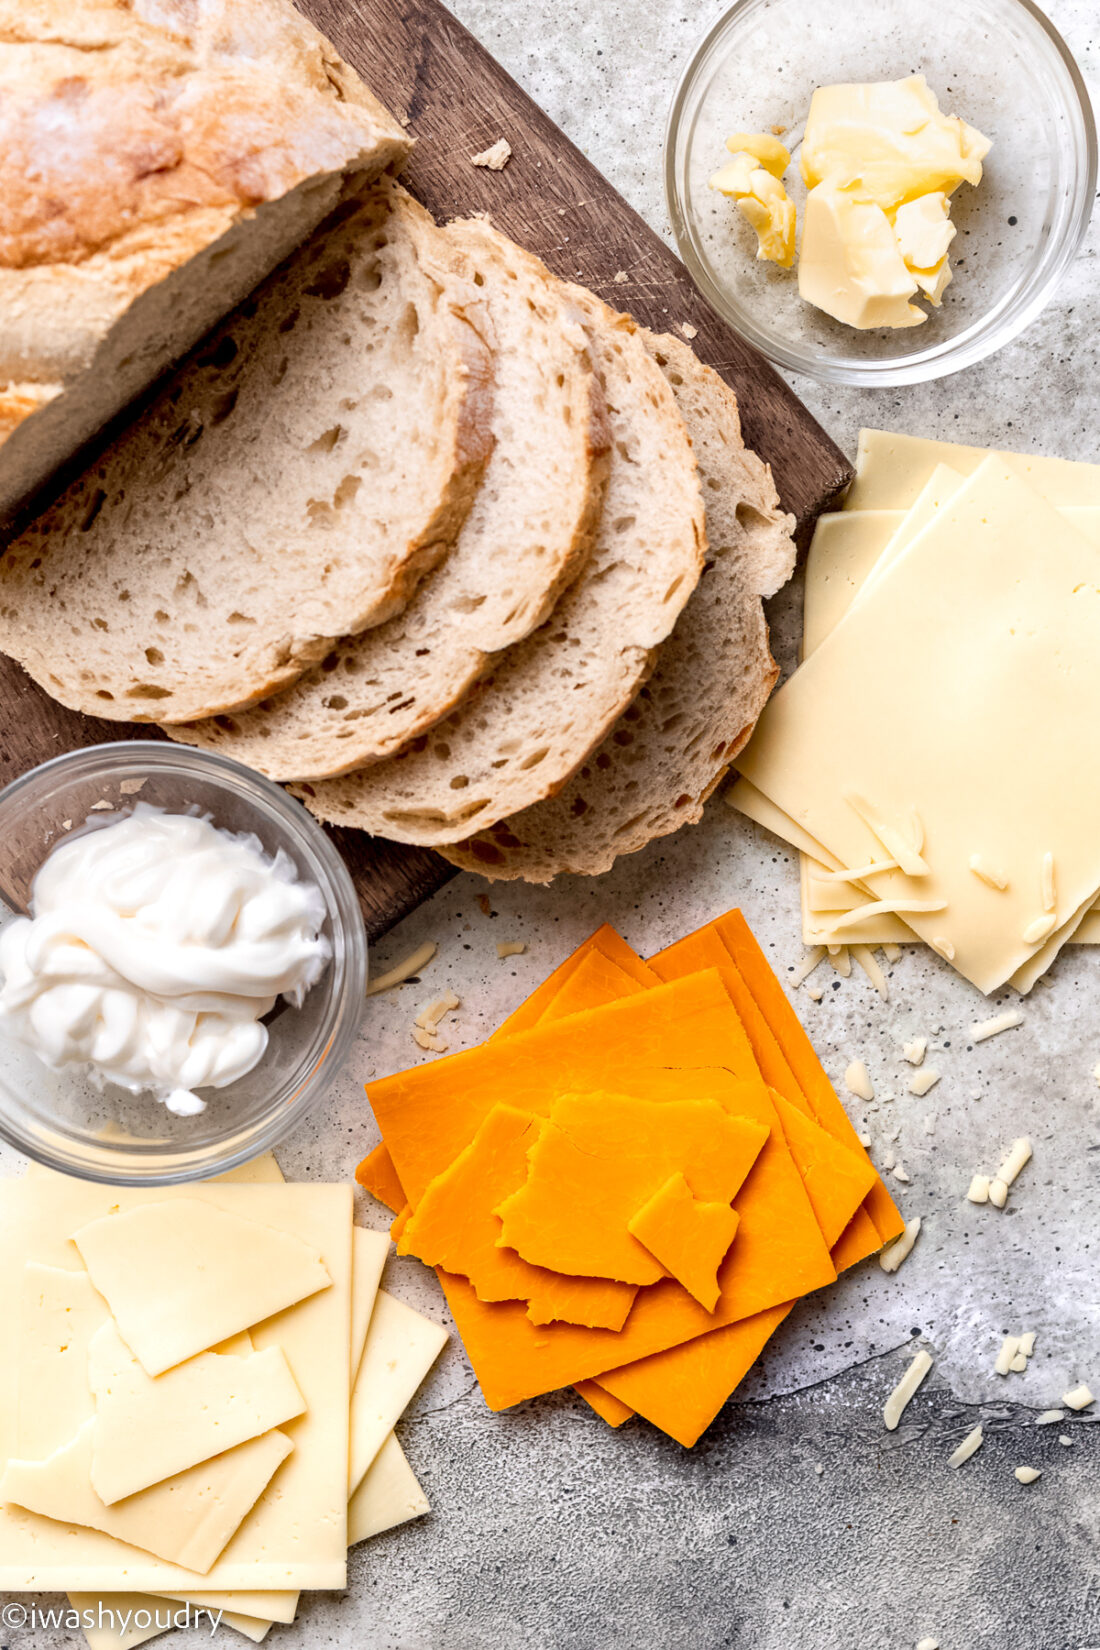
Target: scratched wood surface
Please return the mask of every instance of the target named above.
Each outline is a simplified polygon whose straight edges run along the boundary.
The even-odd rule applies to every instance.
[[[693,346],[738,392],[745,439],[771,464],[784,505],[795,513],[803,536],[851,478],[847,461],[772,368],[706,306],[679,261],[627,203],[438,0],[300,0],[301,8],[334,42],[395,113],[406,118],[417,143],[404,180],[440,220],[487,210],[501,229],[540,255],[557,274],[581,282],[658,332],[685,321],[698,330]],[[0,783],[66,750],[132,737],[157,737],[156,729],[127,727],[80,716],[54,703],[12,662],[0,657]],[[434,853],[336,829],[331,833],[353,872],[370,938],[378,937],[456,873]],[[469,158],[503,135],[512,143],[513,157],[502,173],[473,168]]]

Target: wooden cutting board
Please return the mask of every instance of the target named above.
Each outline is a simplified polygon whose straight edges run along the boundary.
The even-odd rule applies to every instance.
[[[438,0],[297,0],[418,140],[403,179],[439,219],[488,211],[498,226],[541,257],[557,274],[583,283],[657,332],[687,324],[698,329],[692,347],[737,390],[746,442],[771,464],[784,506],[796,514],[802,535],[852,477],[846,459],[770,366],[707,308],[676,256]],[[55,704],[10,661],[0,658],[0,784],[65,750],[126,737],[153,737],[157,731],[84,718]],[[452,868],[431,852],[339,830],[332,833],[352,868],[371,939],[384,932],[454,875]],[[473,167],[469,159],[503,136],[512,144],[513,157],[501,173]]]

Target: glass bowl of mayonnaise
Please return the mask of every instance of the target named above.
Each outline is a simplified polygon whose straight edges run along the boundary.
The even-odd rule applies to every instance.
[[[365,999],[368,944],[355,890],[340,853],[304,808],[272,782],[219,755],[138,739],[69,752],[33,769],[0,792],[0,1136],[43,1166],[88,1179],[122,1185],[175,1184],[220,1174],[269,1150],[299,1124],[328,1089],[354,1043]]]
[[[829,383],[881,388],[934,380],[980,362],[1018,336],[1063,286],[1085,293],[1093,276],[1084,262],[1068,273],[1087,231],[1097,184],[1097,138],[1088,90],[1071,49],[1032,0],[953,0],[950,5],[882,0],[738,0],[702,41],[682,76],[672,104],[665,144],[665,190],[680,255],[706,298],[739,333],[781,367]]]

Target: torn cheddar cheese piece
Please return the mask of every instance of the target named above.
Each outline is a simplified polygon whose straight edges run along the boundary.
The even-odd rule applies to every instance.
[[[398,1254],[413,1254],[426,1263],[466,1276],[481,1302],[518,1301],[528,1303],[528,1314],[534,1324],[562,1321],[591,1328],[621,1330],[637,1291],[626,1282],[609,1282],[594,1276],[562,1277],[555,1271],[531,1264],[501,1242],[501,1222],[494,1208],[523,1183],[528,1167],[528,1152],[538,1138],[539,1120],[506,1104],[493,1107],[469,1146],[429,1184],[398,1238]]]
[[[526,1179],[498,1206],[504,1243],[531,1262],[579,1277],[609,1278],[640,1285],[656,1284],[667,1272],[629,1230],[630,1220],[674,1173],[686,1177],[691,1195],[729,1207],[768,1139],[767,1124],[729,1114],[717,1100],[707,1098],[706,1074],[684,1074],[680,1096],[674,1099],[601,1091],[564,1095],[554,1101],[549,1117],[529,1149]]]
[[[739,1217],[729,1203],[697,1199],[682,1171],[673,1174],[628,1222],[628,1231],[654,1256],[667,1274],[675,1279],[709,1313],[715,1309],[721,1292],[717,1272],[736,1235]]]

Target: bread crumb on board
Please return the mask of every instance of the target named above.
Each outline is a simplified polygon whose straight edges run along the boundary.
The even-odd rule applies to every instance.
[[[412,1029],[412,1036],[419,1047],[426,1051],[441,1053],[446,1051],[448,1045],[439,1034],[439,1027],[445,1017],[460,1006],[460,999],[449,990],[424,1009],[416,1016]]]
[[[527,948],[526,942],[514,941],[503,941],[496,944],[497,957],[502,960],[507,958],[525,953]]]
[[[612,280],[614,284],[627,284],[629,277],[625,271],[619,270],[613,275]]]
[[[698,336],[698,330],[695,326],[688,322],[684,321],[679,324],[679,329],[685,339],[690,341],[694,339]]]
[[[420,973],[434,958],[438,951],[438,942],[426,941],[391,969],[371,980],[367,987],[366,995],[371,996],[399,986]]]
[[[478,154],[471,156],[471,165],[495,171],[501,171],[512,156],[512,148],[506,139],[500,138],[488,148]]]
[[[147,778],[131,778],[120,781],[119,790],[121,795],[131,795],[139,793],[143,788],[147,782]]]

